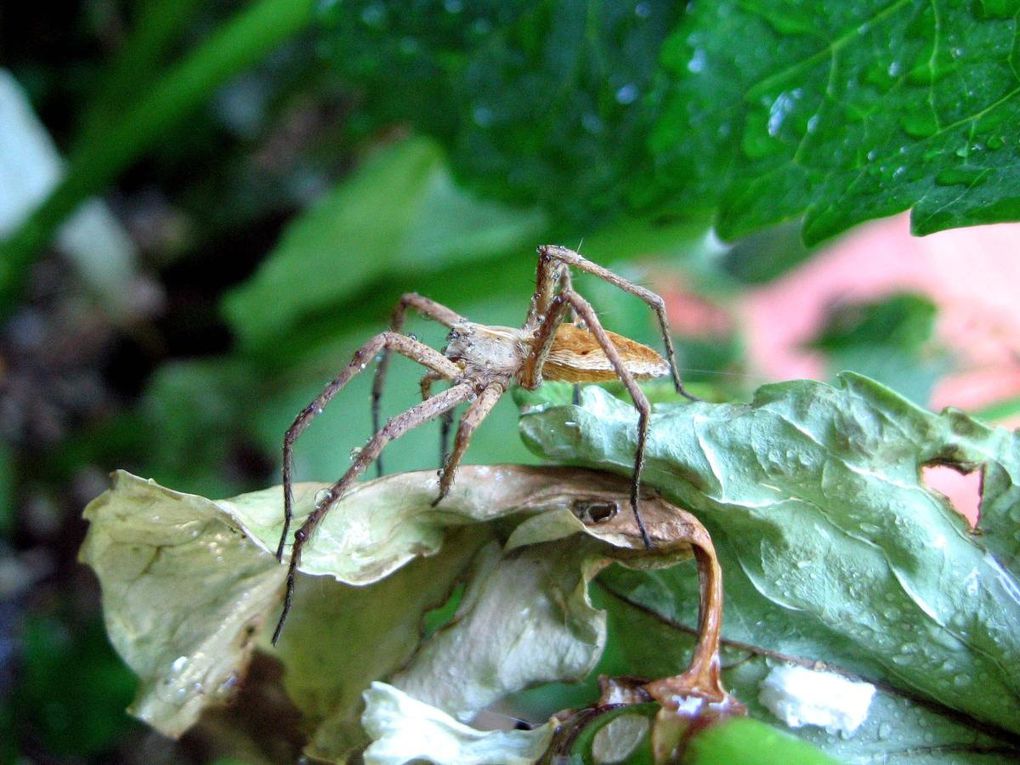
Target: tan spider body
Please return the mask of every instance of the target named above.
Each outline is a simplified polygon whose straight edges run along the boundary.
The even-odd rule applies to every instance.
[[[605,382],[620,379],[606,355],[591,332],[571,324],[563,324],[558,328],[542,373],[544,379],[576,383],[593,382]],[[647,346],[606,330],[607,336],[622,358],[626,367],[637,381],[670,375],[670,365],[660,354]]]
[[[372,398],[374,435],[355,457],[346,473],[317,499],[316,507],[294,535],[284,608],[272,640],[275,644],[292,602],[296,569],[303,546],[323,516],[374,460],[381,474],[380,455],[385,444],[429,420],[443,418],[443,442],[456,406],[468,403],[457,430],[452,452],[444,453],[436,505],[447,495],[473,432],[513,383],[534,390],[544,379],[577,383],[621,380],[630,394],[639,415],[631,496],[631,506],[646,546],[651,545],[639,514],[640,477],[651,405],[635,381],[671,374],[677,391],[688,397],[677,370],[662,298],[567,249],[551,245],[540,246],[535,291],[522,328],[484,325],[472,322],[446,307],[414,293],[404,294],[393,311],[390,330],[373,337],[356,352],[352,360],[296,418],[284,437],[283,466],[285,521],[276,555],[282,562],[292,515],[293,444],[310,422],[349,381],[379,355]],[[605,330],[590,303],[573,289],[569,268],[573,267],[601,278],[646,302],[657,316],[666,351],[665,358],[647,346]],[[390,356],[394,350],[428,368],[421,382],[422,402],[379,425],[379,404]],[[408,307],[450,329],[446,347],[442,353],[401,332]],[[449,387],[433,396],[432,383],[447,380]]]
[[[534,389],[544,380],[561,381],[574,383],[611,381],[620,379],[611,362],[592,333],[586,329],[570,324],[562,324],[556,330],[539,381],[523,379],[529,359],[535,352],[536,333],[522,329],[464,322],[451,327],[445,356],[462,365],[464,376],[479,379],[488,376],[508,375],[523,387]],[[646,380],[670,374],[670,367],[660,354],[647,346],[606,330],[607,336],[619,354],[626,367],[637,380]]]

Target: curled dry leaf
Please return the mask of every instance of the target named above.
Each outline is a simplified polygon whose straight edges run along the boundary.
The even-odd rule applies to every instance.
[[[646,550],[628,502],[628,480],[583,469],[467,466],[441,507],[431,507],[437,483],[433,472],[399,474],[359,485],[330,513],[304,551],[293,618],[275,650],[262,629],[277,613],[285,571],[272,556],[282,523],[280,487],[219,501],[175,492],[119,471],[112,489],[93,501],[84,512],[91,525],[80,556],[101,578],[106,623],[114,646],[141,678],[132,712],[163,733],[178,737],[210,706],[222,703],[240,683],[253,650],[267,651],[284,663],[284,687],[312,730],[306,753],[326,761],[342,762],[371,741],[360,725],[361,693],[375,680],[387,679],[403,693],[464,721],[508,693],[544,682],[582,679],[594,667],[605,643],[605,614],[591,605],[586,586],[597,573],[614,561],[633,568],[661,568],[696,554],[701,578],[703,635],[691,669],[669,680],[645,684],[643,692],[675,711],[686,696],[724,700],[716,659],[721,602],[718,566],[707,532],[691,515],[652,495],[642,501],[643,520],[655,546]],[[460,582],[465,591],[452,621],[426,638],[421,627],[427,613],[447,600]],[[303,484],[296,493],[296,518],[310,513],[321,484]]]

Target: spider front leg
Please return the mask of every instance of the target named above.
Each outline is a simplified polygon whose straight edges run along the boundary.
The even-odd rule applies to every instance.
[[[401,333],[406,316],[407,309],[412,308],[425,317],[433,320],[449,328],[457,323],[466,321],[466,319],[445,306],[415,293],[403,294],[391,314],[390,331]],[[378,432],[381,426],[380,415],[380,403],[389,364],[389,353],[387,348],[382,353],[375,371],[371,396],[372,432]],[[381,458],[376,461],[377,476],[383,476],[383,466]]]
[[[462,417],[457,432],[453,450],[448,458],[444,460],[441,473],[439,494],[432,503],[433,508],[448,494],[453,484],[457,468],[468,446],[473,433],[478,426],[488,415],[505,392],[509,384],[509,380],[497,380],[486,386],[478,397],[468,408]]]
[[[447,379],[455,379],[461,372],[460,368],[438,351],[411,338],[394,332],[383,332],[367,342],[355,353],[351,362],[324,389],[321,394],[300,412],[284,436],[283,453],[284,524],[276,554],[277,560],[281,561],[291,522],[293,505],[293,444],[310,423],[355,375],[361,372],[378,352],[393,350],[425,366],[438,375]]]
[[[538,279],[542,281],[542,274],[547,272],[546,282],[554,279],[555,270],[548,265],[548,261],[558,261],[600,278],[645,302],[656,315],[666,351],[666,356],[676,391],[689,400],[696,401],[701,400],[687,391],[683,385],[677,365],[675,352],[665,311],[665,303],[659,295],[639,285],[634,284],[603,267],[588,260],[576,252],[564,247],[553,245],[543,245],[538,248],[539,256]],[[552,289],[539,284],[536,295],[543,294]],[[573,291],[567,286],[566,290]]]
[[[582,296],[570,289],[561,294],[586,324],[588,329],[595,337],[620,380],[624,383],[639,414],[636,452],[631,489],[631,506],[646,549],[652,548],[651,540],[644,526],[639,509],[640,480],[648,431],[648,425],[651,409],[647,398],[606,333],[594,309]]]
[[[360,474],[374,461],[387,443],[398,438],[408,431],[441,415],[474,396],[474,387],[468,383],[459,383],[392,418],[372,438],[358,454],[350,468],[344,473],[343,477],[318,496],[315,508],[294,535],[294,543],[289,564],[283,609],[272,638],[273,645],[277,642],[292,605],[296,574],[302,550],[324,516],[343,495]],[[400,350],[394,345],[393,350]]]

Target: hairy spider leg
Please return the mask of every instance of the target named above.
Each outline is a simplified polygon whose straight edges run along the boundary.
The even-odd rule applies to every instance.
[[[315,508],[294,535],[294,542],[289,563],[283,609],[272,638],[273,644],[277,642],[292,605],[296,573],[303,547],[325,515],[360,475],[376,458],[387,443],[400,437],[409,430],[433,419],[471,398],[476,391],[470,383],[458,383],[390,419],[370,440],[357,456],[351,466],[340,479],[318,497]],[[396,335],[406,340],[410,339],[405,336]],[[439,353],[429,348],[434,353]]]
[[[439,460],[438,464],[441,466],[445,464],[449,455],[449,440],[453,422],[454,412],[451,410],[442,414],[440,418],[439,455]],[[431,387],[434,382],[445,379],[433,373],[428,373],[420,380],[421,396],[422,400],[425,400],[431,396]],[[379,465],[379,459],[375,464]]]
[[[276,554],[277,560],[281,561],[291,522],[293,503],[293,446],[295,441],[304,431],[310,423],[355,375],[361,372],[378,352],[393,350],[421,364],[446,379],[454,379],[462,372],[458,366],[436,350],[410,337],[391,331],[386,331],[374,337],[356,351],[351,361],[324,389],[314,400],[299,413],[284,436],[283,453],[284,524]]]
[[[456,435],[453,449],[448,458],[443,461],[443,468],[441,472],[439,494],[432,503],[433,508],[448,494],[453,484],[456,471],[475,430],[488,415],[509,386],[509,379],[499,379],[488,384],[471,404],[461,418]]]
[[[666,359],[669,365],[676,391],[689,400],[696,401],[701,400],[687,391],[683,385],[676,362],[676,356],[669,329],[664,302],[660,296],[645,288],[626,280],[609,270],[564,247],[553,245],[543,245],[538,248],[539,257],[538,280],[542,279],[544,273],[549,271],[548,267],[543,268],[543,261],[551,259],[556,260],[598,277],[645,302],[656,315],[666,351]],[[554,288],[540,285],[536,293],[536,300],[540,294],[551,293]]]
[[[435,321],[449,328],[455,323],[467,321],[465,318],[443,305],[416,293],[404,293],[396,304],[391,315],[390,330],[401,333],[408,308],[412,308],[424,317]],[[371,411],[373,432],[378,432],[381,426],[380,404],[389,364],[389,349],[384,349],[376,367],[371,396]],[[383,475],[383,465],[381,455],[376,464],[377,477]],[[423,399],[427,397],[423,393]]]
[[[535,330],[532,348],[532,352],[526,360],[520,375],[520,385],[529,390],[537,387],[542,381],[541,371],[553,345],[558,327],[565,321],[571,307],[562,292],[552,297],[548,305],[541,315],[542,319]]]
[[[651,547],[651,540],[644,526],[639,509],[640,478],[643,464],[650,412],[650,405],[645,395],[607,335],[595,311],[588,301],[568,287],[562,294],[585,323],[589,331],[594,335],[613,368],[627,389],[639,414],[637,443],[631,489],[631,506],[646,549]]]

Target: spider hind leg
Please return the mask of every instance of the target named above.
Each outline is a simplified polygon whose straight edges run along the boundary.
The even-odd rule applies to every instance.
[[[453,451],[444,461],[441,472],[439,494],[432,503],[433,508],[446,497],[452,487],[457,469],[469,444],[474,431],[488,415],[507,389],[509,382],[505,380],[497,380],[487,385],[469,407],[462,417],[456,434]]]

